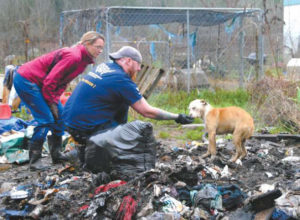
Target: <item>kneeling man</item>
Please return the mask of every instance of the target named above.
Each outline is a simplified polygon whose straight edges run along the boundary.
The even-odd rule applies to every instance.
[[[138,50],[129,46],[125,46],[116,52],[110,54],[110,58],[114,61],[111,63],[103,63],[99,65],[92,71],[87,74],[79,83],[68,100],[64,108],[63,116],[67,131],[70,133],[75,140],[84,146],[89,137],[99,132],[127,122],[127,118],[129,106],[144,117],[160,120],[174,120],[178,123],[183,124],[192,123],[193,119],[188,115],[171,113],[152,106],[143,98],[139,91],[137,86],[132,80],[141,69],[142,56]],[[83,158],[83,149],[78,157]]]

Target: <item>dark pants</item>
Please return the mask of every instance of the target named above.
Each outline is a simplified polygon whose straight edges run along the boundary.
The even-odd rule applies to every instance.
[[[87,142],[90,137],[97,134],[104,132],[109,129],[110,129],[119,125],[119,124],[115,123],[106,123],[98,126],[93,129],[89,130],[81,130],[72,128],[68,126],[65,126],[65,130],[73,137],[75,141],[82,145],[86,145]]]
[[[66,126],[66,128],[65,128],[68,133],[73,137],[75,141],[82,145],[86,145],[86,142],[89,138],[95,131],[93,130],[87,130],[83,131],[79,130]]]

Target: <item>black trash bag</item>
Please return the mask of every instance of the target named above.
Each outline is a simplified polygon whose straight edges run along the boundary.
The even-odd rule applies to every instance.
[[[85,167],[94,173],[105,172],[109,173],[114,172],[124,179],[133,177],[137,174],[153,168],[155,167],[156,148],[158,144],[153,135],[153,128],[151,123],[150,123],[137,120],[132,122],[120,125],[115,128],[93,136],[88,140],[85,155]]]

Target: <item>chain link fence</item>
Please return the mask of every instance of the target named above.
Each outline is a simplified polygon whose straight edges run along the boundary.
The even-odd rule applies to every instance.
[[[242,86],[254,77],[259,77],[258,73],[262,76],[264,59],[262,31],[262,11],[258,9],[216,8],[159,8],[123,7],[103,8],[62,12],[60,20],[60,46],[68,46],[74,44],[86,31],[95,30],[103,34],[106,39],[106,47],[103,55],[98,58],[97,63],[108,61],[108,54],[125,45],[130,45],[139,49],[143,56],[143,60],[145,64],[165,69],[168,74],[167,83],[176,83],[176,88],[186,89],[188,91],[193,88],[203,87],[209,84],[208,79],[235,80]]]

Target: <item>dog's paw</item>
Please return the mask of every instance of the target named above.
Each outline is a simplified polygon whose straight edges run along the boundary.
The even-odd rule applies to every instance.
[[[212,162],[218,159],[217,155],[212,155],[211,154],[210,159]]]
[[[208,153],[206,153],[200,157],[203,158],[203,159],[208,157],[209,155],[210,157],[210,153],[206,152]]]
[[[236,156],[233,156],[229,161],[233,163],[235,163],[237,159]]]

